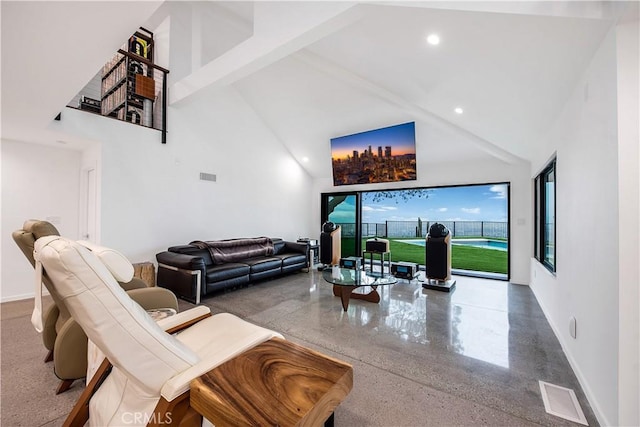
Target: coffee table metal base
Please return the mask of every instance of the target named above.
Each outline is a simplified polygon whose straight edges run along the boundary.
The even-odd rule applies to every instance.
[[[375,285],[371,286],[372,290],[368,294],[356,293],[352,291],[363,286],[356,286],[334,285],[333,288],[333,292],[334,296],[338,296],[341,298],[343,310],[347,311],[350,299],[357,299],[375,303],[380,303],[380,296]]]

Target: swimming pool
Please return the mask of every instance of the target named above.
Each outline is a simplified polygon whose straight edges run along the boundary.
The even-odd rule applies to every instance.
[[[471,246],[487,249],[490,249],[503,251],[507,251],[508,245],[506,241],[493,240],[487,239],[452,239],[452,245]],[[414,240],[399,240],[399,242],[417,245],[421,246],[425,246],[425,239],[416,239]]]

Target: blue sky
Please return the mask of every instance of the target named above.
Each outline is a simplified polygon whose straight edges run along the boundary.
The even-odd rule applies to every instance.
[[[481,185],[458,187],[435,188],[428,190],[429,198],[414,198],[408,201],[397,198],[384,198],[376,203],[372,201],[371,193],[364,193],[363,198],[363,222],[378,223],[386,220],[399,221],[415,221],[419,216],[422,220],[431,221],[507,221],[508,206],[507,193],[507,185]],[[332,220],[336,222],[352,222],[355,198],[350,198],[341,204],[331,216]]]
[[[353,149],[362,153],[370,147],[376,156],[379,145],[384,150],[384,146],[392,146],[392,155],[405,154],[410,153],[415,155],[415,122],[411,122],[403,124],[392,126],[337,138],[331,139],[332,159],[345,158],[352,155]]]

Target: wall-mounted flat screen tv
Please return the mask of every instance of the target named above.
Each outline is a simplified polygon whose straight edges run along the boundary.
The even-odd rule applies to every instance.
[[[415,122],[407,123],[340,137],[331,139],[331,148],[334,186],[345,185],[416,180],[416,161]]]

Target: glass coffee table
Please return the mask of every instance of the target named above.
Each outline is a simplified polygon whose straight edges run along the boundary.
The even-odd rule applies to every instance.
[[[344,311],[347,311],[350,299],[358,299],[370,302],[379,303],[380,299],[380,295],[377,291],[377,286],[389,285],[397,283],[397,279],[391,275],[367,271],[340,268],[335,266],[324,269],[322,272],[323,279],[333,285],[333,294],[340,297]],[[373,289],[367,294],[353,292],[357,289],[364,286],[369,286]]]

